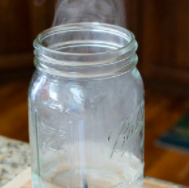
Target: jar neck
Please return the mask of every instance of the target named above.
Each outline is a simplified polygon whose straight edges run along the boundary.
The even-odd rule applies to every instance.
[[[80,78],[89,78],[108,77],[123,73],[128,71],[135,67],[137,63],[138,59],[136,53],[137,47],[137,43],[133,34],[129,31],[123,28],[113,25],[97,23],[79,23],[75,24],[69,24],[51,28],[39,34],[34,42],[35,52],[35,58],[34,63],[37,68],[42,71],[53,75],[65,77]]]

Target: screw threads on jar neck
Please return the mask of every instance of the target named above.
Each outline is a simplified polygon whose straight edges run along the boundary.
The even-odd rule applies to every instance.
[[[69,24],[51,28],[39,34],[34,42],[35,52],[35,59],[34,63],[39,70],[58,76],[78,78],[103,77],[111,76],[122,73],[128,71],[132,68],[137,64],[137,57],[136,53],[137,47],[137,43],[133,34],[129,31],[123,28],[116,26],[107,24],[95,23],[78,23],[76,24]]]

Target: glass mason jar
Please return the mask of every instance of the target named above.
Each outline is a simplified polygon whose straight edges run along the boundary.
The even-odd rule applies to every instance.
[[[142,188],[143,178],[144,116],[144,96],[143,83],[140,75],[136,67],[138,59],[136,54],[137,44],[133,34],[129,31],[125,29],[114,25],[95,23],[79,23],[77,24],[69,24],[55,27],[45,31],[38,36],[34,43],[35,51],[35,58],[34,63],[37,69],[34,74],[29,89],[29,115],[30,141],[32,153],[32,178],[33,188],[138,188]]]

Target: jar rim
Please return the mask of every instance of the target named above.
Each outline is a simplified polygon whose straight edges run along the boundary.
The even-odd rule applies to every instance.
[[[36,58],[37,58],[43,61],[44,60],[47,62],[57,64],[73,66],[87,66],[86,62],[87,63],[89,62],[91,63],[87,65],[93,65],[106,64],[107,62],[107,56],[109,60],[108,64],[114,61],[115,63],[115,59],[122,58],[129,56],[130,56],[131,52],[132,54],[136,52],[138,46],[133,33],[126,29],[119,26],[109,24],[93,22],[85,22],[81,23],[74,23],[57,26],[51,28],[44,31],[38,35],[34,42],[35,54]],[[94,31],[96,30],[111,33],[109,34],[114,34],[118,36],[123,40],[127,41],[126,45],[124,45],[115,49],[103,52],[87,53],[66,52],[55,50],[49,47],[44,45],[43,42],[47,37],[65,32],[71,32],[76,30],[89,30]],[[85,63],[82,59],[82,62],[77,60],[78,59],[82,58],[82,57],[86,59]],[[97,55],[98,56],[98,60],[96,60]],[[75,60],[71,59],[74,57]]]

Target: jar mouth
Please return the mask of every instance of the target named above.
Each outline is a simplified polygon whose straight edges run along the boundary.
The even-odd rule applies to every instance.
[[[53,27],[44,31],[38,35],[34,42],[35,54],[37,61],[42,61],[46,63],[73,66],[87,66],[93,65],[108,64],[120,59],[127,58],[131,57],[137,50],[137,43],[133,34],[128,30],[118,26],[108,24],[100,23],[85,23],[75,23],[69,24]]]

